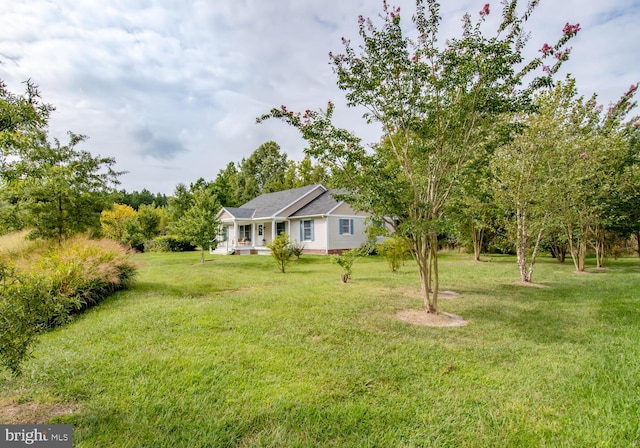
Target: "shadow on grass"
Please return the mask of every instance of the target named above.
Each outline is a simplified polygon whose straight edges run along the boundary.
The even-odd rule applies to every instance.
[[[492,294],[492,300],[484,305],[470,306],[464,312],[464,316],[474,321],[497,325],[515,333],[520,337],[540,343],[581,343],[588,328],[582,322],[589,314],[584,305],[574,301],[570,303],[554,288],[535,288],[527,286],[505,285],[499,285],[489,293],[483,290],[482,295]]]

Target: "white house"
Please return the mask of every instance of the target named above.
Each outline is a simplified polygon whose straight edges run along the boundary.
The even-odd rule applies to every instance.
[[[269,254],[267,245],[281,233],[286,232],[292,241],[301,242],[304,246],[304,253],[331,254],[358,247],[366,241],[365,221],[369,214],[355,211],[346,202],[336,200],[333,196],[337,190],[329,190],[320,184],[261,195],[237,208],[223,207],[217,216],[224,228],[217,247],[212,253],[235,254]]]

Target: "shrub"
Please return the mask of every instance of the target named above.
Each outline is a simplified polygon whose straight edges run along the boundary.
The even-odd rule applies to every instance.
[[[355,248],[343,252],[339,255],[332,256],[331,260],[343,268],[343,273],[341,276],[341,281],[346,284],[351,277],[352,271],[352,267],[356,260],[364,255],[361,249]]]
[[[304,248],[304,244],[300,242],[290,242],[289,246],[292,256],[294,256],[299,260],[303,252]]]
[[[286,266],[290,261],[293,254],[291,247],[291,242],[287,233],[281,233],[267,246],[271,251],[271,255],[276,262],[281,272],[284,273]]]
[[[28,280],[20,279],[14,270],[5,265],[0,265],[0,362],[15,375],[20,374],[23,360],[29,355],[32,343],[37,333],[43,327],[39,322],[42,316],[47,314],[45,310],[46,302],[46,289],[41,280],[36,278]]]
[[[171,235],[163,235],[165,236],[160,236],[144,243],[144,252],[175,252],[192,251],[196,249],[194,245],[175,236]]]
[[[404,262],[409,252],[409,248],[405,240],[398,236],[393,236],[385,238],[382,242],[377,244],[377,253],[381,255],[386,260],[390,267],[392,272],[396,272]]]
[[[134,279],[137,267],[129,260],[127,251],[118,243],[106,240],[90,240],[85,237],[75,237],[58,245],[45,242],[37,246],[32,246],[30,251],[15,251],[2,256],[6,259],[12,259],[12,266],[6,261],[0,265],[1,296],[0,309],[0,356],[3,364],[15,374],[19,373],[21,363],[28,354],[30,345],[38,331],[66,323],[74,316],[101,301],[114,292],[127,287]]]

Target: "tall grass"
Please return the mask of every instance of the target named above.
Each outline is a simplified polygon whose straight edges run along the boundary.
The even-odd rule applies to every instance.
[[[61,245],[44,241],[25,241],[22,234],[1,237],[0,244],[3,248],[0,257],[0,349],[0,360],[15,373],[19,373],[21,362],[28,352],[28,348],[36,333],[42,330],[65,323],[79,313],[96,304],[111,294],[128,286],[136,273],[136,269],[123,248],[115,242],[90,240],[84,237],[77,237],[67,240]]]
[[[79,447],[310,447],[321,446],[374,447],[439,447],[640,446],[640,345],[639,268],[636,259],[612,261],[607,269],[574,275],[571,266],[540,259],[535,278],[547,288],[515,286],[519,273],[512,257],[495,256],[487,263],[474,263],[468,256],[444,254],[441,266],[442,286],[460,293],[459,297],[441,300],[443,311],[459,314],[470,322],[464,327],[434,328],[411,325],[395,318],[399,310],[421,307],[416,269],[409,263],[393,274],[382,259],[368,256],[355,264],[350,283],[340,283],[340,268],[324,257],[307,256],[291,264],[287,274],[279,274],[270,257],[249,256],[215,257],[202,265],[192,253],[137,255],[145,264],[135,285],[79,317],[73,324],[39,336],[41,341],[22,378],[0,377],[5,403],[69,405],[72,413],[45,418],[45,422],[73,424],[75,445]]]

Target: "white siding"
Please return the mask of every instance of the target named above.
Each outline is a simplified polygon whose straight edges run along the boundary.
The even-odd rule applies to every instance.
[[[361,246],[367,240],[365,232],[365,217],[361,216],[330,216],[327,218],[328,232],[328,242],[329,240],[328,250],[338,250],[356,248]],[[340,234],[340,219],[353,219],[353,234]]]
[[[313,218],[293,219],[290,222],[290,238],[292,241],[303,242],[305,250],[323,251],[327,250],[326,238],[327,228],[324,219],[320,217],[315,217]],[[313,219],[313,241],[301,241],[300,228],[301,220]]]

